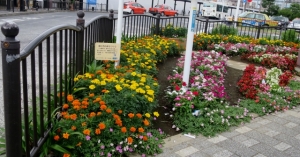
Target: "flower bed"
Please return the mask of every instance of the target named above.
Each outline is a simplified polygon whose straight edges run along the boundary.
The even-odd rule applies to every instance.
[[[113,156],[127,154],[134,152],[144,155],[146,154],[153,155],[160,153],[163,142],[162,140],[166,135],[159,129],[152,129],[152,121],[158,117],[159,113],[152,110],[157,106],[157,101],[156,97],[159,86],[156,79],[154,77],[157,72],[156,63],[161,62],[169,55],[175,55],[179,54],[176,43],[156,36],[152,37],[146,37],[137,41],[132,41],[122,44],[122,49],[120,65],[114,69],[114,62],[108,61],[103,61],[100,65],[96,62],[88,66],[90,71],[74,78],[75,83],[73,93],[68,95],[67,99],[67,103],[62,106],[61,119],[55,123],[51,137],[53,142],[51,147],[55,152],[53,154],[66,157],[71,156]]]
[[[283,42],[278,40],[255,39],[232,36],[226,36],[202,34],[194,37],[194,48],[200,51],[192,53],[192,59],[189,85],[182,81],[183,69],[183,56],[178,62],[173,74],[169,78],[171,85],[167,91],[168,99],[173,106],[173,111],[174,129],[181,130],[185,133],[192,133],[196,134],[200,133],[206,136],[212,136],[228,129],[232,126],[246,122],[253,118],[251,113],[255,113],[261,115],[288,109],[299,105],[300,99],[299,93],[300,86],[300,82],[295,80],[291,80],[293,76],[291,72],[295,65],[296,54],[298,54],[299,48],[299,44]],[[263,55],[263,57],[273,61],[268,64],[264,64],[272,69],[268,70],[264,67],[257,68],[253,65],[249,65],[245,70],[243,75],[238,83],[240,92],[244,94],[246,98],[241,98],[234,107],[225,100],[229,97],[224,91],[224,75],[226,75],[225,64],[226,60],[228,59],[226,55],[233,56],[237,55],[254,54],[254,53]],[[291,70],[282,72],[282,70]]]

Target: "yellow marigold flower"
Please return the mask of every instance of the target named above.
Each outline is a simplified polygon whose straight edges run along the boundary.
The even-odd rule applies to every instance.
[[[153,102],[153,98],[149,97],[148,96],[148,101],[151,102]]]
[[[100,84],[101,85],[106,85],[106,82],[105,81],[101,81]]]
[[[96,88],[96,86],[94,85],[90,85],[89,88],[90,89],[92,90]]]
[[[151,87],[147,85],[145,87],[146,89],[150,89]]]
[[[152,116],[148,113],[147,113],[144,115],[148,118],[150,118]]]
[[[157,83],[153,83],[154,86],[158,86],[158,84]]]
[[[115,86],[115,87],[117,91],[121,91],[122,89],[122,87],[118,84],[116,85]]]
[[[69,138],[69,134],[66,132],[67,133],[63,133],[63,138],[68,139]]]
[[[136,72],[132,72],[131,74],[132,76],[136,76],[137,75]]]
[[[157,117],[159,117],[159,113],[157,112],[153,112],[153,115]]]
[[[74,80],[74,82],[76,82],[80,79],[76,77],[75,77]]]
[[[141,77],[140,83],[141,82],[146,82],[146,77]]]
[[[151,96],[155,95],[154,94],[154,90],[149,90],[151,89],[147,90],[147,94]]]

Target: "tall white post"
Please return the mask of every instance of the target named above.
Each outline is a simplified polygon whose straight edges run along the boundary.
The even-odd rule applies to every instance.
[[[189,18],[188,30],[186,46],[185,58],[184,67],[183,76],[183,80],[187,85],[188,87],[189,83],[189,79],[191,63],[192,55],[192,51],[194,35],[195,27],[195,21],[197,13],[196,14],[197,5],[197,1],[195,0],[191,0],[191,6]]]
[[[238,18],[239,8],[240,4],[240,0],[238,0],[236,10],[234,22],[235,20],[237,23]]]
[[[124,0],[119,0],[118,14],[117,29],[116,39],[116,43],[120,44],[121,47],[122,30],[123,20],[123,6]],[[119,59],[116,63],[115,61],[115,66],[118,66],[120,62],[120,61]]]

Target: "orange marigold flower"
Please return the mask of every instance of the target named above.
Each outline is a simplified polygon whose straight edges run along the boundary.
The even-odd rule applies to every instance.
[[[133,113],[129,113],[128,116],[129,118],[133,118],[134,116],[134,114]]]
[[[126,127],[122,127],[121,130],[121,132],[126,133],[127,131]]]
[[[54,138],[55,141],[58,141],[60,139],[59,135],[55,135]]]
[[[82,103],[82,105],[86,106],[90,105],[89,104],[87,100],[83,100]]]
[[[86,122],[82,122],[81,124],[82,126],[86,126]]]
[[[57,97],[63,97],[64,96],[64,92],[60,92],[62,93],[57,93]]]
[[[127,140],[129,145],[133,143],[133,138],[132,137],[128,137]]]
[[[117,126],[122,126],[122,120],[120,119],[116,119],[115,124],[119,125]]]
[[[74,99],[73,95],[68,95],[67,98],[68,102],[72,102]]]
[[[95,134],[98,135],[102,132],[101,131],[100,129],[95,129]]]
[[[106,111],[107,113],[111,113],[113,111],[109,108],[107,108]]]
[[[100,103],[99,101],[100,105],[105,105],[106,104],[105,101],[100,101]]]
[[[73,101],[72,104],[74,106],[80,106],[81,104],[79,100],[77,99]]]
[[[105,124],[101,122],[101,123],[98,124],[99,128],[102,130],[104,130],[106,126]]]
[[[148,120],[146,118],[143,122],[145,126],[149,126],[150,124]]]
[[[138,113],[135,115],[139,118],[142,118],[142,114]]]
[[[71,129],[71,130],[75,131],[76,130],[76,126],[72,126]]]
[[[102,110],[106,110],[107,106],[105,105],[101,105],[100,108]]]
[[[90,130],[89,129],[85,129],[83,132],[83,134],[88,135],[90,135]]]
[[[94,93],[90,93],[89,96],[90,97],[94,97],[96,95]]]
[[[93,102],[95,102],[93,103],[101,101],[101,98],[100,97],[96,98]]]
[[[72,107],[74,108],[72,109],[76,110],[80,110],[80,106],[78,105]]]
[[[95,112],[91,112],[89,115],[90,118],[91,116],[91,118],[96,116],[96,113]]]
[[[135,127],[131,127],[130,130],[130,131],[134,133],[136,130],[136,128]]]
[[[77,115],[76,114],[72,114],[71,116],[70,114],[70,119],[75,120],[77,119]]]
[[[101,112],[97,112],[97,116],[100,116],[102,113]]]
[[[146,141],[148,140],[147,136],[143,136],[143,140]]]
[[[63,157],[70,157],[70,154],[64,154]]]
[[[138,127],[138,132],[143,133],[144,131],[144,130],[141,126],[139,129]]]
[[[63,138],[68,139],[69,138],[69,134],[66,132],[67,133],[63,133]]]
[[[118,110],[118,113],[121,114],[122,114],[122,110]]]
[[[63,107],[63,109],[68,109],[69,107],[69,105],[68,104],[64,104]]]
[[[80,141],[77,145],[76,143],[76,146],[81,146],[82,143]]]
[[[120,119],[120,116],[116,114],[113,114],[113,117],[115,120]]]
[[[65,119],[69,119],[70,118],[69,114],[67,114],[62,117]]]

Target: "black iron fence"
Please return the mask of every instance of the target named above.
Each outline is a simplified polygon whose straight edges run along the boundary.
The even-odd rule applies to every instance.
[[[123,35],[127,37],[137,37],[152,34],[161,34],[161,31],[169,25],[171,25],[174,27],[181,27],[188,28],[189,21],[189,17],[185,16],[181,16],[169,17],[164,16],[162,17],[158,14],[157,16],[145,15],[125,15],[123,18]],[[272,26],[261,26],[263,25],[254,26],[247,23],[238,22],[232,21],[214,20],[206,18],[200,18],[196,18],[194,32],[195,34],[208,33],[212,33],[213,29],[222,26],[226,26],[230,28],[236,28],[238,36],[247,36],[257,38],[280,39],[282,39],[284,33],[289,30],[295,30],[296,32],[300,32],[300,28],[283,28]],[[296,33],[297,38],[300,39],[300,34]],[[117,18],[114,19],[117,21]]]
[[[62,104],[66,103],[67,95],[71,90],[74,83],[72,78],[77,74],[81,74],[86,70],[85,65],[91,63],[94,57],[94,50],[93,43],[98,42],[112,42],[113,38],[112,30],[113,26],[113,22],[112,17],[99,17],[86,24],[83,18],[85,14],[81,11],[78,12],[77,26],[69,25],[62,25],[51,28],[36,38],[31,42],[20,52],[20,41],[15,40],[19,30],[17,25],[12,23],[5,23],[2,27],[2,32],[6,38],[1,42],[2,49],[3,85],[4,95],[5,127],[7,157],[33,156],[37,156],[41,147],[48,137],[52,126],[51,121],[55,118],[54,113]]]
[[[41,148],[48,137],[52,126],[51,122],[55,117],[55,111],[61,107],[67,100],[67,96],[70,92],[74,83],[72,78],[77,74],[82,74],[87,70],[85,65],[91,63],[94,59],[94,42],[113,42],[116,24],[118,19],[113,17],[113,11],[111,11],[109,17],[99,16],[93,19],[89,23],[85,24],[84,13],[80,10],[78,13],[77,25],[62,25],[51,28],[36,38],[20,52],[20,41],[16,40],[19,30],[17,25],[12,23],[5,23],[2,27],[2,32],[6,38],[1,42],[2,52],[3,83],[4,99],[5,123],[5,128],[7,157],[32,156],[38,155]],[[170,17],[165,17],[145,15],[125,15],[123,18],[123,36],[130,37],[139,37],[147,35],[160,34],[163,29],[169,25],[188,28],[189,18],[184,16]],[[215,28],[221,25],[237,28],[239,35],[250,36],[257,38],[266,37],[275,37],[280,39],[282,32],[287,30],[278,30],[274,27],[252,26],[235,26],[242,23],[219,21],[211,21],[207,19],[197,18],[195,23],[194,34],[209,33]]]

